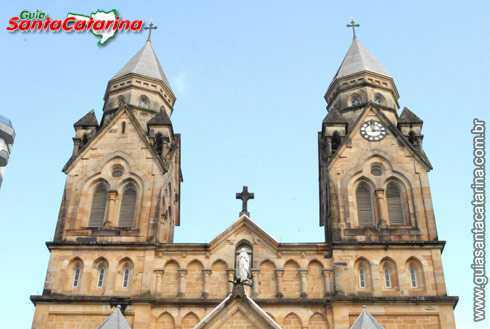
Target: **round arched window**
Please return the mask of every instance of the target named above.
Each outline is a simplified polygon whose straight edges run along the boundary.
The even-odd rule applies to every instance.
[[[149,106],[149,100],[145,97],[141,97],[138,103],[138,106],[144,108],[148,108]]]
[[[358,95],[354,96],[352,99],[352,103],[351,101],[352,106],[357,106],[361,104],[361,100],[360,96],[356,96]]]
[[[121,106],[124,105],[125,101],[124,102],[124,97],[122,96],[118,98],[117,102],[117,106]]]

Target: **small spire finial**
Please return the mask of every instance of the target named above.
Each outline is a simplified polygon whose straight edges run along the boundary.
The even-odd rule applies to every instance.
[[[151,21],[149,25],[149,27],[144,27],[145,30],[149,30],[149,34],[148,37],[147,42],[151,42],[151,32],[152,30],[156,30],[158,27],[153,25],[153,19],[151,19]]]
[[[355,20],[354,22],[353,17],[351,17],[351,21],[350,24],[347,24],[346,27],[352,27],[353,33],[353,37],[355,40],[356,36],[355,27],[360,27],[360,24],[355,24]]]

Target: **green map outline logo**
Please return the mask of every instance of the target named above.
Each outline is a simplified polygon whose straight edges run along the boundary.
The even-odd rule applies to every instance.
[[[101,13],[107,14],[114,13],[115,17],[117,17],[118,13],[116,9],[113,9],[109,11],[97,10],[96,12],[92,12],[91,14],[87,16],[87,15],[80,14],[69,12],[66,17],[73,16],[79,16],[83,17],[90,18],[94,15]],[[100,41],[103,39],[103,34],[94,32],[93,28],[89,29],[93,35],[97,37],[100,37],[99,41],[97,42],[98,46],[101,46],[105,44],[110,40],[116,35],[117,29],[115,30],[114,31],[113,35],[103,42]]]

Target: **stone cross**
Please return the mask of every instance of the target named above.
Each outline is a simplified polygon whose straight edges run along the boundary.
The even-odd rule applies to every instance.
[[[356,38],[355,27],[360,27],[360,24],[355,24],[355,22],[351,16],[351,21],[350,23],[352,24],[347,24],[346,27],[352,27],[353,33],[353,38]]]
[[[151,19],[151,24],[150,22],[149,27],[144,27],[144,30],[149,30],[149,33],[147,41],[151,41],[151,32],[152,30],[156,30],[158,27],[153,25],[152,21]]]
[[[248,188],[247,186],[243,186],[243,189],[241,193],[236,193],[236,199],[241,199],[242,201],[242,211],[240,212],[240,216],[244,214],[245,214],[248,216],[250,215],[248,211],[247,210],[247,203],[249,199],[254,199],[254,193],[250,193],[248,192]]]

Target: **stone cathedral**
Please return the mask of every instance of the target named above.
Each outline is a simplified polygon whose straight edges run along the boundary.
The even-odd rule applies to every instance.
[[[180,224],[181,166],[181,140],[171,121],[176,97],[149,40],[108,82],[100,122],[93,110],[76,122],[73,152],[63,169],[66,182],[53,242],[47,242],[50,258],[42,295],[31,296],[35,311],[32,329],[59,328],[88,329],[94,328],[173,329],[346,329],[353,328],[430,329],[455,328],[454,308],[459,298],[447,295],[441,257],[445,242],[438,239],[428,175],[432,167],[423,149],[422,120],[406,107],[400,111],[398,91],[392,78],[359,41],[355,35],[350,48],[326,91],[327,112],[318,134],[319,192],[320,201],[319,222],[325,233],[325,241],[316,243],[280,243],[251,220],[246,204],[254,196],[245,189],[236,196],[244,201],[239,219],[208,243],[174,243],[174,229]],[[307,225],[315,225],[315,219],[307,219]]]

